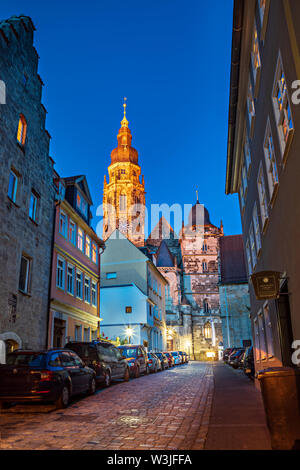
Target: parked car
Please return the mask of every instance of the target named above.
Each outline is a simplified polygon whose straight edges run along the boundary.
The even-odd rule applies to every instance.
[[[185,363],[185,359],[184,354],[182,351],[178,351],[179,354],[181,358],[181,364]]]
[[[99,340],[100,341],[84,342],[70,342],[65,345],[65,348],[75,351],[85,364],[87,366],[95,370],[97,383],[109,387],[112,380],[121,379],[128,381],[130,377],[128,362],[119,349],[111,343],[107,341]]]
[[[228,364],[232,366],[232,367],[237,369],[239,366],[239,362],[245,350],[244,348],[241,348],[231,354],[228,359]]]
[[[160,359],[161,365],[162,370],[168,369],[169,367],[169,361],[165,354],[161,352],[156,352],[155,355]]]
[[[148,352],[147,355],[148,359],[149,371],[155,373],[162,370],[162,367],[161,362],[158,356],[155,354],[151,352]]]
[[[235,353],[239,348],[235,347],[231,347],[233,348],[229,348],[224,351],[223,355],[223,359],[225,363],[228,363],[229,359],[231,354]]]
[[[181,363],[182,361],[181,356],[180,356],[178,351],[172,351],[171,353],[174,359],[175,366],[176,365],[182,364]]]
[[[127,360],[129,366],[130,376],[138,378],[141,374],[149,374],[150,371],[148,363],[148,359],[146,349],[141,345],[123,345],[118,347]]]
[[[246,349],[243,362],[243,370],[246,376],[247,375],[250,379],[254,380],[255,372],[254,359],[253,346],[251,346]]]
[[[185,363],[188,363],[189,361],[189,357],[187,353],[185,352],[183,352],[184,357],[185,359]]]
[[[169,367],[174,367],[175,365],[175,361],[173,355],[169,352],[164,352],[164,353],[167,358],[169,363]]]
[[[47,351],[41,350],[34,351],[24,350],[17,350],[7,355],[6,364],[0,364],[0,408],[4,408],[11,403],[26,402],[55,402],[57,408],[64,408],[68,406],[70,397],[81,393],[94,394],[96,389],[96,378],[94,370],[86,366],[80,358],[75,352],[65,349],[52,349]]]

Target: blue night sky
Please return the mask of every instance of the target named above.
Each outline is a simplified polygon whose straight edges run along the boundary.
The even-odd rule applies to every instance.
[[[128,98],[127,116],[133,137],[133,146],[139,151],[139,161],[145,178],[147,206],[154,203],[178,204],[193,204],[196,200],[196,188],[199,192],[199,199],[209,210],[212,223],[218,225],[223,218],[225,234],[241,233],[241,227],[237,196],[225,196],[225,180],[233,0],[217,0],[212,3],[202,0],[153,0],[149,2],[138,0],[59,1],[43,2],[39,0],[11,0],[1,4],[1,18],[22,14],[30,15],[36,27],[35,46],[40,56],[39,72],[44,82],[43,103],[48,111],[46,126],[52,137],[50,152],[56,163],[56,169],[61,176],[86,174],[94,203],[93,214],[102,201],[103,177],[110,162],[110,153],[117,143],[116,138],[122,116],[123,96]],[[95,217],[93,226],[100,220]]]

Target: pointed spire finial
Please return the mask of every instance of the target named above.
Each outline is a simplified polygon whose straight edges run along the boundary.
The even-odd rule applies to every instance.
[[[124,96],[124,101],[123,105],[124,111],[124,116],[122,121],[121,122],[122,127],[128,127],[128,121],[126,117],[127,98],[125,97]]]
[[[196,192],[197,202],[199,202],[198,191],[197,189]]]

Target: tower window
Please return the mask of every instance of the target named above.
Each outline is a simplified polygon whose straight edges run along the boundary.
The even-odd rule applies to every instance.
[[[17,134],[17,138],[18,142],[22,145],[24,145],[26,140],[27,124],[25,117],[21,114],[19,118],[18,129]]]
[[[120,195],[119,203],[120,207],[121,212],[122,211],[126,210],[126,195]]]
[[[204,337],[207,339],[211,339],[212,337],[212,330],[211,325],[208,321],[204,326]]]

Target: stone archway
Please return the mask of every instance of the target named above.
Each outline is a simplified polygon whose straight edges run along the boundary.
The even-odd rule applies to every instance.
[[[7,332],[0,334],[0,363],[4,364],[6,361],[6,355],[14,350],[22,347],[22,341],[21,339],[16,333],[12,332]]]

